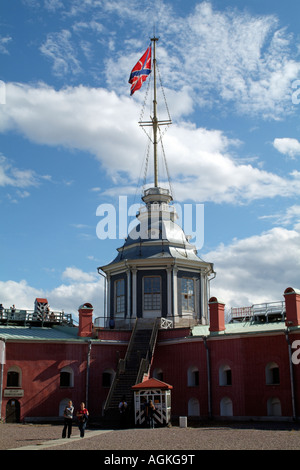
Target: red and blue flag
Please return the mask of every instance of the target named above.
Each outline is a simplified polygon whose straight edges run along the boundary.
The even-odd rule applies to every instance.
[[[151,43],[146,51],[133,68],[131,72],[130,77],[128,83],[132,84],[131,89],[131,96],[136,91],[140,89],[143,83],[151,72]]]

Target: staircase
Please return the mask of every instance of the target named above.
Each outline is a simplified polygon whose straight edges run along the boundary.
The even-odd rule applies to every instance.
[[[115,425],[119,424],[119,411],[118,406],[124,395],[128,404],[129,411],[128,415],[129,419],[128,425],[132,424],[134,403],[133,402],[133,393],[131,387],[137,383],[142,382],[144,374],[149,372],[152,357],[156,342],[158,329],[159,325],[157,319],[148,319],[138,318],[135,323],[125,357],[124,359],[120,359],[115,377],[110,389],[104,408],[104,420],[106,424]]]

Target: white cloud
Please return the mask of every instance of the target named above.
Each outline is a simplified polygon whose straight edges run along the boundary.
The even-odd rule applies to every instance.
[[[280,119],[283,114],[294,112],[291,96],[292,90],[292,82],[298,78],[300,70],[300,62],[296,60],[294,51],[295,41],[285,28],[281,28],[276,15],[266,15],[254,16],[242,10],[228,9],[221,11],[213,8],[212,3],[206,1],[197,4],[194,10],[186,16],[176,16],[171,7],[164,9],[164,17],[160,16],[158,21],[164,35],[158,45],[157,58],[164,84],[178,91],[185,85],[193,102],[193,106],[211,106],[221,109],[224,114],[229,104],[231,110],[242,114],[259,115],[268,119]],[[138,50],[139,44],[133,45],[125,42],[123,51],[117,51],[115,55],[110,55],[106,68],[107,84],[115,90],[123,89],[128,73],[142,51]]]
[[[4,308],[8,308],[14,304],[15,304],[17,309],[34,309],[34,302],[35,298],[40,296],[40,291],[28,285],[26,281],[24,280],[17,282],[10,280],[4,282],[0,280],[1,303],[3,304]]]
[[[204,260],[214,263],[214,268],[217,273],[216,279],[211,281],[210,294],[224,301],[227,309],[233,306],[249,306],[255,303],[271,302],[283,300],[283,292],[288,287],[300,288],[299,274],[300,270],[300,225],[293,230],[277,227],[258,235],[239,240],[234,240],[228,245],[221,244],[217,249],[201,255]],[[6,308],[15,303],[17,308],[33,309],[35,297],[46,297],[52,309],[59,311],[63,310],[67,313],[72,313],[76,319],[79,306],[86,302],[90,302],[94,307],[94,317],[103,316],[103,293],[104,283],[102,277],[90,273],[86,273],[75,267],[68,267],[64,272],[64,278],[68,279],[71,283],[59,285],[50,291],[38,289],[29,285],[24,280],[19,282],[12,281],[0,282],[1,301]]]
[[[246,13],[228,9],[222,12],[215,10],[210,2],[202,2],[196,6],[195,10],[187,19],[175,21],[174,28],[178,27],[179,21],[184,34],[178,34],[176,45],[177,52],[182,55],[183,63],[183,70],[192,70],[191,74],[184,74],[185,83],[189,84],[203,96],[208,95],[208,101],[212,100],[212,91],[217,92],[223,101],[234,102],[237,110],[243,113],[260,113],[269,118],[273,118],[291,109],[291,81],[298,76],[300,69],[300,63],[295,61],[291,53],[292,37],[283,29],[278,29],[278,20],[274,15],[262,16],[251,16]]]
[[[54,12],[58,9],[63,8],[63,4],[61,0],[44,0],[44,2],[45,8],[49,10]]]
[[[283,300],[283,294],[285,289],[290,286],[296,288],[300,287],[299,273],[300,269],[300,229],[289,230],[280,227],[276,227],[266,232],[240,240],[233,240],[231,244],[226,246],[222,244],[215,250],[203,255],[204,259],[214,263],[214,268],[217,273],[216,279],[211,282],[211,294],[225,301],[227,307],[234,306],[249,306],[255,303],[273,302]]]
[[[67,313],[72,313],[76,318],[78,311],[78,307],[87,302],[92,304],[94,308],[94,318],[104,316],[103,293],[103,282],[101,279],[97,279],[92,282],[77,282],[67,285],[63,284],[46,293],[49,302],[52,307],[58,310],[63,310]]]
[[[145,141],[144,137],[136,123],[138,112],[136,105],[129,97],[120,98],[113,92],[81,86],[68,88],[57,91],[43,84],[35,87],[29,85],[8,83],[6,87],[7,95],[7,105],[1,108],[0,121],[0,131],[4,132],[10,129],[19,132],[29,139],[37,143],[57,146],[61,145],[70,148],[88,151],[100,160],[109,173],[118,172],[122,166],[123,171],[130,173],[139,167],[140,151],[139,145],[143,145]]]
[[[282,226],[287,226],[292,225],[296,229],[297,229],[297,225],[300,224],[300,205],[296,204],[292,206],[287,208],[284,212],[279,211],[278,213],[259,217],[261,219],[266,219],[273,220],[273,223]]]
[[[9,54],[9,49],[8,51],[7,45],[12,41],[12,37],[8,36],[2,37],[4,36],[0,36],[0,53],[3,54]]]
[[[104,309],[103,300],[103,291],[104,283],[102,277],[85,273],[79,269],[75,268],[66,268],[65,273],[68,278],[71,282],[68,284],[61,284],[51,290],[47,290],[39,289],[29,285],[24,279],[19,282],[10,280],[6,281],[0,281],[1,302],[5,308],[9,308],[13,303],[19,309],[33,310],[35,298],[40,297],[47,298],[51,308],[55,311],[60,311],[64,310],[65,313],[72,313],[76,320],[78,312],[78,307],[84,303],[88,302],[92,304],[94,308],[94,318],[98,316],[103,316]]]
[[[53,62],[53,74],[59,76],[63,76],[69,72],[76,74],[81,73],[81,68],[79,60],[78,60],[76,51],[72,43],[71,32],[65,29],[59,32],[53,33],[49,33],[45,42],[40,48],[41,53]]]
[[[36,143],[56,146],[60,145],[89,152],[99,160],[115,184],[121,185],[136,184],[144,166],[141,156],[145,147],[145,136],[136,124],[138,112],[137,104],[128,97],[119,97],[113,92],[81,86],[68,88],[57,91],[43,84],[35,86],[7,83],[7,105],[1,109],[0,122],[0,131],[15,130]],[[267,197],[271,198],[275,196],[287,197],[300,195],[300,173],[295,171],[285,178],[263,170],[250,164],[241,164],[229,153],[240,145],[239,141],[228,138],[222,131],[199,128],[190,124],[179,123],[172,125],[164,137],[164,147],[172,158],[172,170],[171,177],[179,180],[174,184],[176,197],[179,201],[188,198],[203,202],[208,201],[238,203]],[[190,192],[188,183],[193,185],[194,191]],[[33,173],[28,173],[27,178],[29,183]],[[121,174],[128,176],[122,179]]]
[[[288,178],[284,178],[273,173],[262,170],[249,164],[239,164],[230,154],[229,150],[237,146],[239,142],[229,139],[221,131],[181,127],[174,125],[165,137],[165,146],[168,150],[168,154],[172,155],[172,174],[178,179],[174,184],[176,198],[183,200],[191,198],[202,202],[206,201],[238,203],[264,198],[271,198],[277,195],[284,197],[300,195],[299,174],[295,172]],[[194,189],[191,193],[191,184]]]
[[[77,282],[91,282],[95,281],[96,275],[97,274],[90,273],[86,273],[84,272],[78,268],[74,267],[67,267],[63,273],[62,276],[63,279],[66,279]]]
[[[293,159],[297,156],[300,155],[300,143],[297,139],[293,138],[275,138],[273,142],[273,147],[281,153],[288,156]]]
[[[88,64],[82,62],[88,46],[88,57],[98,57],[104,55],[105,72],[108,87],[119,92],[125,90],[129,72],[146,44],[140,40],[149,28],[148,15],[155,15],[157,30],[162,35],[158,50],[158,60],[161,70],[164,84],[178,91],[185,87],[190,101],[194,106],[219,106],[224,113],[227,104],[238,113],[257,115],[270,119],[280,119],[283,114],[295,112],[291,101],[292,82],[299,77],[300,62],[296,60],[297,46],[294,36],[281,26],[278,18],[275,14],[263,15],[252,15],[244,9],[227,8],[222,11],[214,8],[212,2],[204,1],[197,3],[193,11],[181,16],[176,13],[172,5],[162,1],[153,3],[154,5],[143,4],[144,15],[140,14],[141,3],[134,0],[125,2],[121,0],[98,2],[74,0],[71,5],[63,6],[62,0],[46,0],[45,7],[74,23],[68,25],[68,29],[49,33],[40,50],[53,64],[53,74],[63,77],[66,73],[77,74],[85,70],[89,75],[94,73],[96,64],[92,61]],[[115,22],[119,19],[133,22],[136,37],[132,36],[133,40],[124,39],[122,49],[113,47],[116,42],[115,31],[108,26],[111,20]],[[92,41],[87,35],[90,31],[99,36],[99,42]],[[104,47],[100,55],[98,50],[99,44]],[[106,37],[105,43],[101,37],[103,33]]]
[[[13,166],[11,162],[4,156],[0,154],[0,187],[11,186],[21,188],[26,188],[32,186],[37,186],[40,184],[38,175],[32,170],[22,170]],[[24,192],[22,197],[29,195]],[[21,196],[21,193],[18,194]]]

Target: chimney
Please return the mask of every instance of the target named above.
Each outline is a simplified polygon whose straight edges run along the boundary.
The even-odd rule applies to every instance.
[[[224,302],[218,301],[216,297],[212,297],[209,299],[210,321],[210,325],[209,329],[211,332],[215,332],[224,331],[225,329],[225,317],[224,312],[225,306]]]
[[[286,309],[286,325],[291,327],[300,325],[300,290],[294,289],[290,287],[288,287],[284,292],[285,303]]]
[[[81,305],[78,310],[79,314],[79,327],[78,336],[83,337],[91,337],[92,335],[92,323],[93,307],[90,303],[86,303],[82,305]]]

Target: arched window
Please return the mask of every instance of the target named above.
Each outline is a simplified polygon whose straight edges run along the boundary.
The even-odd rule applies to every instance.
[[[73,371],[71,367],[68,366],[61,369],[60,374],[60,387],[73,387],[74,385],[74,375]]]
[[[220,416],[233,416],[233,409],[232,400],[228,397],[223,397],[220,402]]]
[[[190,366],[188,370],[187,376],[188,380],[188,386],[198,386],[199,384],[199,371],[197,367],[195,366]]]
[[[279,369],[278,365],[274,362],[270,362],[272,363],[268,363],[265,369],[266,379],[266,384],[269,385],[276,385],[280,383]]]
[[[227,386],[232,385],[232,377],[231,368],[227,365],[221,365],[219,369],[219,385],[222,386]]]
[[[279,399],[275,397],[272,397],[268,399],[267,406],[267,410],[268,416],[281,416],[281,403]]]
[[[115,371],[112,369],[107,369],[103,371],[102,376],[102,386],[106,388],[110,387],[113,381],[115,375]]]
[[[7,373],[7,388],[12,387],[21,387],[22,385],[22,373],[20,368],[16,366],[11,366],[13,367],[10,367]]]
[[[188,403],[188,416],[200,416],[200,408],[198,399],[194,398],[191,398]]]

